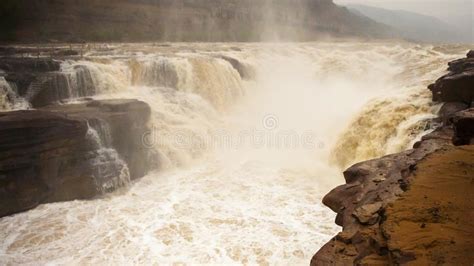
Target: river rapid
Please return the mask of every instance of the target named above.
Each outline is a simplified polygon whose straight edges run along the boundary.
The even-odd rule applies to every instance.
[[[25,264],[214,264],[307,265],[313,254],[340,229],[334,224],[335,214],[321,203],[322,197],[332,188],[343,183],[342,170],[354,163],[407,149],[418,139],[432,128],[428,120],[434,117],[440,106],[431,102],[431,94],[425,87],[445,72],[446,62],[463,56],[468,48],[461,46],[438,46],[407,43],[361,42],[323,42],[319,43],[244,44],[240,43],[113,44],[91,47],[82,60],[64,60],[60,71],[68,78],[66,87],[72,103],[85,94],[77,88],[92,87],[96,99],[117,98],[131,98],[143,100],[152,108],[151,130],[143,141],[156,158],[157,170],[117,191],[94,200],[46,204],[24,213],[0,219],[0,265]],[[7,103],[5,95],[14,93],[14,86],[0,79],[0,107],[9,110],[28,108],[28,99],[19,99],[13,103]]]

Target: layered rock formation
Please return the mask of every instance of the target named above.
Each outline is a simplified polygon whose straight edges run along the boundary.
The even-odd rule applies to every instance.
[[[33,108],[43,107],[50,104],[59,102],[66,99],[92,96],[96,94],[96,90],[91,73],[87,68],[80,66],[76,66],[73,73],[65,73],[59,69],[61,62],[57,59],[43,58],[45,57],[35,58],[27,57],[23,58],[17,57],[5,57],[0,59],[0,69],[3,73],[2,76],[7,82],[14,85],[14,91],[8,92],[15,95],[7,95],[13,103],[15,97],[19,97],[27,101]],[[58,52],[65,52],[69,50],[58,50]],[[74,59],[74,57],[68,57],[64,59]]]
[[[329,36],[389,37],[389,28],[362,16],[353,14],[343,7],[337,6],[330,0],[228,0],[224,1],[202,0],[97,0],[76,1],[56,0],[49,1],[31,0],[3,0],[0,4],[0,8],[5,14],[0,13],[0,29],[5,33],[0,36],[0,41],[45,42],[50,41],[67,41],[71,42],[92,41],[251,41],[280,39],[287,40],[312,40]]]
[[[461,102],[470,105],[474,100],[474,91],[473,87],[474,81],[474,56],[472,52],[470,52],[467,58],[457,60],[449,63],[449,73],[439,79],[433,84],[428,87],[433,92],[433,101],[444,102]]]
[[[427,265],[437,265],[447,263],[458,265],[471,265],[474,261],[474,225],[472,221],[473,210],[468,203],[473,201],[474,183],[474,146],[456,147],[452,144],[461,145],[474,144],[472,93],[474,88],[472,77],[472,50],[467,58],[450,63],[450,73],[430,86],[435,101],[446,101],[436,122],[440,122],[441,126],[418,142],[412,150],[357,164],[344,172],[346,184],[333,190],[322,201],[337,213],[336,224],[343,226],[343,231],[321,249],[312,259],[311,265],[374,265],[395,265],[409,263]]]
[[[0,196],[0,217],[33,208],[42,203],[91,198],[116,189],[135,179],[143,176],[151,167],[148,149],[142,143],[142,136],[148,129],[147,124],[150,114],[150,110],[147,104],[134,100],[110,100],[106,101],[87,101],[83,103],[67,105],[55,105],[39,110],[29,110],[0,113]]]

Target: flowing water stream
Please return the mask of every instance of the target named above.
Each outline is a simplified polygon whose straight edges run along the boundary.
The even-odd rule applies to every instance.
[[[64,264],[169,264],[178,263],[201,264],[248,264],[307,265],[312,255],[340,229],[334,225],[334,213],[320,203],[322,198],[332,187],[342,183],[342,169],[353,163],[406,149],[430,127],[428,122],[440,107],[432,103],[426,86],[444,72],[448,61],[462,56],[468,47],[386,43],[341,42],[336,43],[268,44],[116,44],[104,49],[92,49],[83,60],[62,62],[61,79],[54,79],[73,102],[76,97],[92,96],[96,98],[135,98],[147,102],[152,108],[151,131],[143,145],[148,145],[159,163],[158,170],[116,192],[94,200],[47,204],[27,212],[0,219],[0,264],[36,264],[41,263]],[[0,107],[7,109],[27,108],[7,105],[7,92],[0,91]],[[12,94],[10,85],[1,78],[0,87]]]

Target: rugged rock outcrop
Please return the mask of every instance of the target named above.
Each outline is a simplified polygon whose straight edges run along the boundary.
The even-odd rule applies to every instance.
[[[323,199],[323,203],[337,213],[336,223],[343,227],[343,231],[321,249],[312,260],[312,265],[346,265],[364,263],[368,258],[389,261],[389,257],[394,255],[387,245],[387,239],[382,230],[382,226],[386,217],[386,207],[409,189],[411,176],[415,171],[418,163],[428,155],[450,144],[453,132],[448,130],[447,132],[437,132],[428,136],[424,140],[417,144],[417,148],[398,154],[390,155],[382,158],[356,164],[343,173],[347,184],[333,190]]]
[[[130,177],[132,180],[145,175],[151,167],[151,162],[148,157],[149,148],[143,142],[143,135],[149,131],[148,124],[151,112],[150,107],[144,102],[133,100],[103,100],[101,101],[93,100],[78,104],[57,105],[49,106],[42,109],[56,113],[66,113],[68,118],[73,119],[84,120],[88,122],[89,126],[96,130],[101,138],[103,145],[107,148],[113,148],[127,164],[130,172]]]
[[[474,108],[470,108],[472,109],[467,110],[457,113],[455,117],[452,120],[454,125],[455,135],[453,141],[455,145],[474,145]]]
[[[150,114],[150,110],[147,104],[134,100],[109,100],[107,101],[87,101],[79,104],[52,106],[45,109],[8,112],[0,114],[0,203],[0,217],[33,208],[42,203],[92,198],[105,192],[112,191],[145,174],[151,167],[148,149],[141,143],[143,134],[148,130],[147,125]]]
[[[344,172],[346,184],[333,190],[323,199],[323,203],[337,213],[336,224],[343,226],[343,231],[318,251],[311,261],[311,265],[398,265],[410,262],[431,265],[439,265],[447,262],[458,265],[471,265],[474,261],[473,239],[474,229],[471,216],[473,211],[468,202],[472,202],[474,169],[474,146],[456,148],[454,145],[466,145],[473,144],[474,132],[474,109],[467,109],[471,104],[474,87],[474,80],[468,78],[473,69],[466,59],[450,62],[450,74],[443,77],[434,85],[430,86],[435,100],[448,101],[441,110],[437,122],[442,124],[433,132],[423,137],[421,141],[415,144],[414,149],[382,158],[356,164]],[[446,81],[453,77],[462,81]],[[467,56],[473,55],[471,50]],[[460,198],[459,193],[465,194]]]
[[[398,265],[411,262],[415,265],[439,265],[447,263],[455,265],[471,265],[474,260],[473,250],[474,240],[474,224],[471,217],[474,185],[472,181],[474,174],[474,146],[456,147],[447,145],[432,152],[418,149],[409,152],[359,164],[349,169],[345,174],[350,183],[333,191],[323,201],[334,210],[337,209],[339,222],[344,226],[344,230],[320,250],[313,258],[312,265]],[[387,178],[376,174],[384,174],[389,171]]]
[[[251,80],[256,78],[256,70],[250,66],[244,64],[238,60],[234,58],[227,56],[220,56],[220,58],[230,63],[234,69],[238,72],[242,79],[247,80]]]
[[[20,97],[30,104],[35,108],[42,107],[59,102],[66,99],[92,96],[96,94],[96,90],[93,80],[92,75],[88,69],[80,65],[75,67],[72,73],[67,73],[60,71],[61,61],[49,58],[13,57],[4,57],[0,59],[0,69],[1,75],[8,83],[13,84],[13,88],[10,93],[16,94],[9,98]],[[68,52],[67,48],[57,52]]]
[[[3,75],[6,81],[15,85],[16,93],[20,96],[26,96],[28,90],[35,86],[34,83],[42,83],[42,81],[52,73],[59,71],[60,67],[59,62],[50,59],[40,58],[0,58],[0,70],[4,73]]]
[[[6,72],[23,72],[36,73],[58,71],[60,68],[60,63],[53,60],[41,58],[42,59],[32,58],[3,58],[0,61],[0,68]]]
[[[90,0],[76,1],[56,0],[52,1],[34,0],[1,0],[0,5],[0,30],[4,33],[0,36],[0,41],[44,42],[59,40],[73,42],[96,41],[249,41],[268,39],[303,40],[332,36],[384,37],[389,35],[390,29],[367,18],[353,14],[345,8],[338,6],[331,0],[227,0],[223,1],[209,0]]]
[[[466,58],[457,60],[449,63],[449,73],[439,79],[433,84],[428,87],[433,92],[433,101],[442,102],[460,102],[471,105],[474,100],[474,57],[468,57]],[[472,56],[473,51],[470,51],[468,56]]]

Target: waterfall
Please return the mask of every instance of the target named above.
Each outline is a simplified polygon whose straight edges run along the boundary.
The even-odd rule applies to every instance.
[[[332,152],[332,162],[342,168],[346,168],[357,162],[375,158],[409,149],[413,146],[415,140],[419,140],[421,134],[430,129],[430,120],[436,117],[436,113],[439,109],[439,106],[431,104],[430,92],[424,87],[413,87],[405,90],[397,91],[396,95],[389,96],[369,102],[348,127],[346,131],[341,135]]]
[[[26,100],[19,96],[17,92],[16,91],[15,87],[12,87],[5,79],[5,78],[0,76],[0,111],[5,111],[16,110],[27,109],[29,108],[29,104]]]
[[[194,56],[183,57],[157,57],[147,58],[140,60],[131,60],[130,65],[132,73],[132,80],[134,85],[172,88],[180,91],[198,94],[207,100],[219,109],[223,109],[234,102],[244,94],[244,90],[241,77],[237,70],[233,68],[231,64],[224,60],[207,56]]]
[[[130,182],[130,173],[127,164],[120,157],[116,150],[111,146],[112,142],[110,131],[106,122],[98,120],[96,121],[89,121],[88,126],[87,139],[90,140],[96,149],[91,156],[90,163],[96,171],[94,178],[97,187],[102,193],[114,191],[118,188],[128,185]]]
[[[105,50],[88,52],[85,60],[63,62],[61,71],[52,82],[71,102],[85,96],[97,99],[133,98],[145,101],[151,108],[150,133],[145,142],[158,159],[162,168],[133,183],[125,192],[93,200],[47,204],[28,212],[0,219],[0,264],[152,264],[158,261],[163,264],[307,264],[316,250],[341,229],[334,225],[334,214],[321,203],[322,197],[334,186],[343,182],[341,168],[362,160],[408,149],[416,139],[433,128],[430,121],[440,107],[432,103],[426,85],[444,73],[446,62],[464,55],[468,47],[420,45],[410,43],[322,42],[318,43],[240,44],[184,43],[162,44],[112,44]],[[97,166],[96,185],[104,192],[130,183],[127,166],[112,147],[107,124],[96,120],[90,122],[88,137],[99,151],[92,153],[90,163]],[[289,145],[275,145],[278,136],[290,137]],[[245,73],[241,67],[252,69],[253,74]]]
[[[451,55],[440,52],[438,47],[410,45],[381,45],[365,51],[361,44],[336,43],[332,44],[321,43],[317,45],[263,45],[249,49],[196,52],[129,53],[126,47],[117,46],[119,50],[111,50],[110,55],[99,53],[97,57],[77,61],[67,60],[62,63],[60,72],[49,74],[33,82],[24,97],[27,102],[36,99],[40,87],[54,95],[54,101],[74,100],[84,97],[109,98],[130,97],[146,101],[152,108],[153,126],[162,134],[156,150],[162,164],[169,166],[179,166],[198,158],[207,150],[210,143],[206,139],[211,133],[222,126],[218,112],[227,112],[235,106],[253,111],[249,115],[259,119],[269,113],[278,115],[281,122],[289,121],[288,130],[297,128],[315,131],[326,147],[332,146],[330,154],[321,155],[342,168],[355,162],[406,149],[424,132],[426,121],[435,115],[436,107],[430,104],[429,93],[425,89],[426,83],[441,72],[440,67]],[[26,103],[19,98],[2,77],[2,105],[5,110],[24,108]],[[314,112],[313,104],[328,116],[309,116],[301,122],[301,114]],[[176,134],[185,136],[189,143],[176,149]],[[260,102],[256,105],[240,104],[249,100]],[[361,139],[360,135],[370,135],[370,139]],[[333,102],[338,102],[339,108],[335,108]],[[345,130],[344,126],[353,119]]]
[[[0,110],[9,110],[10,108],[10,104],[9,95],[11,94],[11,90],[10,86],[2,76],[0,79]]]
[[[74,98],[97,95],[118,93],[122,91],[127,90],[131,83],[130,71],[125,63],[119,60],[115,61],[109,62],[79,61],[66,61],[61,66],[61,72],[67,77],[68,83],[67,89],[70,93],[70,98]]]

